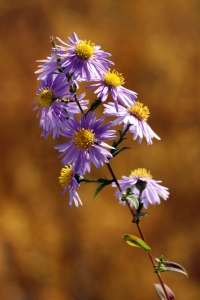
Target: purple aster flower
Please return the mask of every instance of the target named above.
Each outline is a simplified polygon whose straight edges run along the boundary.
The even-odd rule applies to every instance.
[[[92,77],[100,78],[101,74],[109,72],[108,71],[109,66],[115,65],[110,61],[106,59],[112,55],[101,50],[100,51],[101,46],[95,46],[95,44],[90,41],[86,41],[79,40],[77,35],[73,32],[73,40],[68,37],[67,40],[69,43],[68,45],[59,38],[57,38],[64,46],[64,50],[63,47],[57,52],[60,56],[62,60],[62,67],[65,73],[73,74],[73,78],[76,80],[79,74],[82,79],[90,81]]]
[[[104,147],[112,149],[112,147],[101,141],[104,140],[110,140],[115,138],[117,136],[114,136],[115,130],[108,130],[112,126],[112,122],[106,123],[100,127],[100,126],[104,119],[104,116],[96,120],[96,114],[92,115],[90,111],[86,118],[84,114],[82,114],[81,121],[80,123],[74,115],[74,119],[69,119],[67,124],[68,126],[60,133],[71,141],[59,145],[54,148],[58,149],[62,154],[60,156],[66,155],[65,156],[62,161],[62,164],[69,165],[73,160],[72,167],[78,170],[84,174],[86,172],[90,172],[90,160],[98,168],[103,166],[103,162],[108,162],[108,159],[112,158],[112,154],[107,150]]]
[[[114,70],[111,73],[109,69],[109,74],[104,74],[101,78],[101,80],[94,80],[99,82],[91,85],[85,88],[89,89],[98,87],[98,89],[93,93],[98,93],[97,97],[100,98],[103,103],[107,98],[110,90],[115,106],[117,112],[118,110],[118,104],[117,100],[119,100],[121,104],[125,106],[132,105],[136,102],[133,100],[137,98],[137,93],[134,92],[123,87],[122,86],[124,83],[124,79],[122,75]]]
[[[68,83],[66,77],[62,74],[55,75],[49,74],[45,80],[41,80],[41,83],[37,91],[35,104],[36,104],[35,110],[39,107],[39,111],[37,117],[41,114],[40,125],[43,129],[42,135],[46,138],[50,133],[53,128],[53,138],[58,137],[60,132],[60,126],[61,128],[65,127],[66,118],[70,117],[70,114],[77,113],[81,112],[79,109],[75,109],[76,104],[65,99],[73,97],[72,95],[68,90],[72,82]],[[89,102],[85,100],[79,102],[83,105],[82,110],[88,108],[84,105]],[[83,94],[78,97],[82,97]]]
[[[43,73],[36,79],[40,80],[44,80],[49,74],[57,72],[58,74],[59,72],[57,70],[61,68],[62,61],[61,61],[60,57],[57,56],[56,53],[52,53],[54,54],[51,54],[51,57],[47,57],[47,59],[43,60],[38,60],[36,61],[44,64],[37,67],[41,68],[34,72],[36,73],[34,74]]]
[[[141,190],[141,198],[140,200],[143,204],[146,210],[148,207],[149,203],[153,205],[158,204],[160,204],[160,200],[159,196],[166,200],[169,196],[168,188],[164,187],[160,185],[161,181],[157,181],[153,180],[151,175],[149,171],[148,173],[145,168],[139,168],[133,171],[132,171],[129,177],[123,176],[122,175],[123,180],[118,180],[118,182],[122,190],[122,191],[126,192],[126,188],[128,187],[132,187],[132,191],[138,199]],[[126,203],[125,201],[121,201],[121,196],[122,198],[121,192],[117,189],[116,193],[116,197],[120,199],[120,203]],[[116,183],[112,183],[112,187],[116,187]],[[142,186],[142,189],[139,188]],[[132,203],[129,204],[132,206]]]
[[[79,188],[80,184],[78,182],[75,177],[76,174],[71,165],[67,165],[69,166],[64,166],[61,170],[59,181],[61,185],[64,189],[62,195],[69,189],[70,196],[69,205],[71,208],[72,206],[72,202],[74,201],[76,207],[78,207],[79,203],[82,205],[82,202],[77,192],[76,193],[76,188]]]
[[[133,105],[132,106],[128,105],[127,104],[127,108],[120,105],[117,107],[119,108],[118,112],[116,112],[114,104],[110,102],[108,104],[104,104],[105,108],[104,113],[107,116],[117,116],[120,117],[113,121],[113,127],[117,124],[122,124],[120,123],[124,122],[124,126],[123,130],[125,130],[129,124],[130,126],[129,130],[133,135],[133,140],[136,140],[139,135],[139,140],[138,144],[141,144],[143,136],[146,138],[148,146],[153,144],[152,139],[153,138],[160,140],[160,138],[151,128],[146,121],[147,121],[148,118],[150,114],[148,107],[146,106],[143,107],[143,104],[138,101]]]

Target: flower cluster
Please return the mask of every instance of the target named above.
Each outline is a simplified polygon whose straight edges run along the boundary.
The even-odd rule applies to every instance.
[[[127,204],[133,216],[132,222],[137,224],[142,239],[128,234],[122,236],[129,245],[139,247],[150,253],[151,249],[146,243],[142,232],[139,226],[140,218],[148,213],[141,211],[143,207],[147,209],[149,205],[161,204],[160,198],[167,200],[169,193],[168,189],[152,178],[150,172],[143,168],[132,170],[129,176],[122,176],[122,180],[117,180],[111,166],[108,162],[128,147],[119,147],[128,131],[132,134],[134,140],[138,139],[138,145],[144,137],[149,145],[153,144],[152,138],[160,140],[160,138],[147,123],[150,113],[148,107],[138,101],[136,93],[124,87],[125,80],[122,74],[110,68],[115,64],[107,59],[112,55],[103,51],[100,46],[96,46],[93,42],[79,39],[77,35],[73,32],[73,39],[67,37],[67,44],[57,37],[58,45],[51,36],[52,47],[51,55],[44,60],[40,60],[39,68],[36,72],[40,81],[37,91],[34,110],[38,110],[37,117],[40,116],[39,126],[43,128],[42,135],[46,139],[52,131],[54,140],[61,135],[66,141],[54,147],[59,151],[63,166],[59,177],[59,181],[63,189],[63,195],[68,189],[69,193],[69,207],[74,203],[77,208],[82,202],[77,192],[82,182],[90,183],[95,182],[99,184],[95,192],[93,198],[106,186],[111,184],[116,190],[115,194],[120,203]],[[173,270],[188,275],[184,268],[178,264],[161,259],[156,259],[160,264],[156,265],[151,255],[149,255],[155,271],[159,278],[160,284],[155,284],[156,291],[160,299],[174,299],[174,293],[161,281],[160,272]],[[87,173],[91,173],[91,163],[98,169],[106,163],[112,179],[100,178],[91,180],[85,177]],[[84,100],[86,93],[78,94],[79,86],[83,81],[87,82],[86,89],[95,89],[94,93],[97,97],[88,108],[89,100]],[[106,122],[102,116],[98,118],[95,110],[103,103],[104,109],[103,113],[107,117],[115,117],[114,121]],[[110,128],[123,123],[123,132],[119,130],[119,139],[115,140],[116,136],[116,131]],[[112,102],[105,103],[110,94]],[[110,140],[114,140],[112,145],[108,145]],[[82,115],[77,117],[78,113]]]
[[[69,36],[66,43],[57,37],[58,45],[52,37],[52,48],[50,57],[43,60],[38,60],[41,64],[35,73],[39,75],[38,79],[40,83],[37,90],[36,98],[34,102],[35,106],[34,110],[38,109],[37,118],[40,114],[40,125],[43,129],[42,135],[46,138],[53,132],[53,138],[57,138],[61,135],[66,138],[66,142],[55,147],[60,153],[64,167],[62,168],[59,180],[65,192],[69,189],[70,197],[70,207],[74,201],[76,206],[82,203],[76,190],[80,186],[81,178],[83,179],[85,174],[91,172],[91,161],[97,169],[102,166],[120,152],[115,149],[119,143],[114,141],[112,147],[106,142],[116,138],[115,131],[109,128],[119,124],[124,123],[124,134],[129,130],[135,141],[139,136],[139,145],[144,137],[147,141],[147,144],[151,146],[153,138],[160,139],[147,123],[149,115],[149,109],[141,103],[136,100],[138,94],[124,87],[125,80],[121,73],[110,69],[115,64],[107,59],[112,55],[103,51],[100,46],[96,46],[93,42],[79,39],[75,32],[72,40]],[[122,176],[123,180],[118,181],[123,191],[125,191],[127,187],[131,187],[134,194],[147,209],[149,203],[153,204],[161,202],[159,196],[166,200],[169,194],[166,188],[159,185],[158,181],[154,181],[149,174],[142,168],[131,173],[130,177]],[[79,88],[79,83],[85,81],[91,83],[85,88],[90,89],[95,88],[94,94],[97,94],[97,98],[88,109],[89,100],[84,100],[85,93],[77,95]],[[105,102],[109,96],[109,93],[114,101],[104,104],[104,116],[115,117],[113,122],[104,123],[104,117],[97,118],[96,113],[93,113],[100,103]],[[146,183],[143,192],[138,189],[138,181],[143,181]],[[121,200],[121,192],[117,190],[116,195]],[[105,186],[109,181],[104,181],[100,180]],[[77,118],[76,114],[81,114],[81,119]],[[111,184],[116,187],[116,183]]]

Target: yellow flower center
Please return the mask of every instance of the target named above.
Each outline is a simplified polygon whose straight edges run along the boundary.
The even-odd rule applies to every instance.
[[[134,106],[130,106],[128,109],[129,112],[140,120],[148,121],[147,120],[150,114],[149,110],[147,106],[143,106],[143,104],[138,101],[137,101]]]
[[[76,45],[76,50],[77,56],[81,59],[86,60],[90,58],[94,53],[94,49],[92,48],[96,45],[90,41],[87,42],[85,39],[84,43],[81,39]]]
[[[94,143],[95,137],[95,133],[94,135],[93,130],[87,130],[83,128],[82,128],[77,131],[79,132],[75,132],[74,135],[73,139],[77,148],[80,149],[84,150],[88,150]]]
[[[136,170],[130,172],[132,173],[128,176],[131,177],[138,176],[140,178],[152,178],[152,174],[151,176],[150,171],[146,172],[148,171],[144,168],[137,168],[139,169],[134,169]]]
[[[39,101],[38,106],[41,107],[49,107],[51,104],[53,100],[54,96],[53,92],[47,88],[45,87],[40,90],[41,92],[40,94],[36,94],[37,98]]]
[[[109,69],[109,73],[108,75],[104,74],[103,77],[104,77],[104,81],[108,86],[117,87],[118,87],[124,84],[125,83],[124,78],[121,73],[118,73],[118,72],[114,70],[111,73]]]
[[[71,165],[67,166],[67,165],[61,169],[60,178],[59,176],[59,181],[62,187],[64,188],[69,184],[72,182],[72,178],[74,174],[74,172],[71,168]]]

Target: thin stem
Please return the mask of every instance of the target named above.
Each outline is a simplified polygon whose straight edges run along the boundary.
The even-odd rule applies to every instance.
[[[74,95],[75,99],[75,100],[82,114],[84,113],[80,104],[77,98],[76,94]]]
[[[128,130],[131,126],[131,124],[128,124],[126,128],[120,135],[120,137],[118,141],[116,142],[115,147],[115,148],[123,141],[124,137],[128,131]]]
[[[130,204],[127,202],[128,207],[133,217],[136,224],[141,237],[144,242],[146,243],[146,240],[142,231],[139,225],[139,224],[138,220],[134,212],[131,208]],[[107,166],[113,178],[113,179],[117,186],[120,192],[122,192],[122,190],[119,184],[111,167],[109,163],[107,163]],[[162,287],[164,292],[167,299],[168,300],[170,300],[163,282],[159,273],[156,273],[160,283]],[[158,268],[156,267],[154,259],[150,252],[148,252],[150,259],[154,269],[157,270]]]

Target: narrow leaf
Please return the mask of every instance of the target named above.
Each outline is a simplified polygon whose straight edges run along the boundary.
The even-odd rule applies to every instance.
[[[129,234],[125,234],[124,233],[123,238],[128,244],[132,246],[141,248],[147,251],[148,252],[152,251],[151,250],[151,249],[144,241],[137,237]]]
[[[113,181],[114,180],[102,179],[101,178],[96,181],[103,184],[99,185],[99,186],[96,190],[93,196],[93,200],[97,194],[106,186],[112,183]]]
[[[188,277],[188,274],[186,270],[180,265],[174,262],[164,261],[162,263],[163,267],[164,265],[165,271],[172,271],[179,272],[187,276],[185,277]]]
[[[113,152],[111,152],[114,158],[117,154],[118,154],[124,150],[128,149],[132,149],[129,147],[124,147],[120,148],[116,150],[115,151],[115,148]]]
[[[107,184],[103,183],[100,185],[99,186],[96,190],[93,196],[93,200],[95,197],[106,185]]]
[[[161,300],[167,300],[166,296],[161,285],[162,284],[154,284],[154,285],[156,292]],[[171,300],[175,299],[175,296],[171,289],[166,285],[164,284],[167,294],[170,299]]]
[[[101,98],[94,100],[91,104],[90,108],[86,114],[86,117],[87,115],[90,111],[94,111],[101,103]]]

